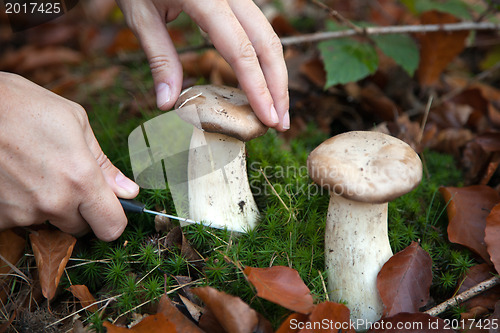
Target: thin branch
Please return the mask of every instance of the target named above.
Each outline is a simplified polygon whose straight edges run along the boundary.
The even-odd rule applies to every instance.
[[[362,30],[361,34],[353,29],[338,31],[319,32],[305,35],[285,37],[281,38],[283,46],[295,45],[305,43],[317,42],[334,39],[359,35],[380,35],[393,34],[416,33],[420,33],[437,32],[441,31],[448,32],[470,30],[500,30],[500,24],[498,24],[487,22],[466,22],[443,24],[411,25],[376,27],[368,27]]]
[[[337,20],[341,23],[349,27],[354,30],[355,30],[358,35],[361,35],[365,33],[365,31],[363,28],[359,27],[339,13],[339,12],[333,9],[321,2],[317,0],[311,0],[312,2],[313,3],[319,7],[324,10],[331,16]]]
[[[484,281],[452,298],[424,312],[432,316],[436,316],[442,313],[451,307],[459,304],[466,301],[495,286],[500,284],[500,276],[496,276]]]

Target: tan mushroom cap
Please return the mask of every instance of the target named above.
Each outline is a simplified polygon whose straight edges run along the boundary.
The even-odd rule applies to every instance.
[[[316,183],[348,199],[370,203],[381,203],[388,202],[413,190],[420,183],[422,176],[422,164],[418,155],[408,144],[394,137],[379,132],[353,131],[338,135],[327,140],[320,145],[309,155],[307,163],[310,176]]]
[[[207,132],[224,134],[238,139],[245,142],[265,134],[268,129],[257,117],[250,106],[246,96],[241,89],[223,86],[209,85],[199,85],[186,89],[181,95],[176,103],[175,108],[180,108],[185,106],[194,105],[196,106],[202,129]]]

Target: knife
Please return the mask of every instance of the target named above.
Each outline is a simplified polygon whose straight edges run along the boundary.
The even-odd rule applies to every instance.
[[[210,224],[192,220],[187,218],[183,218],[168,214],[159,212],[158,211],[150,210],[145,208],[145,204],[136,200],[119,198],[118,199],[121,205],[125,212],[140,213],[146,213],[166,217],[184,222],[192,224],[202,224],[202,225],[219,229],[225,229],[225,226],[221,226],[211,223]]]

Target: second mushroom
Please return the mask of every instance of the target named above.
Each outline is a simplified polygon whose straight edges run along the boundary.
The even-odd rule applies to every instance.
[[[312,179],[331,193],[325,231],[325,262],[328,278],[328,290],[334,299],[346,301],[351,313],[351,320],[359,325],[358,329],[363,330],[362,325],[376,322],[382,315],[384,308],[376,286],[377,275],[384,264],[393,254],[389,244],[387,218],[388,202],[414,189],[420,182],[422,175],[422,165],[418,156],[412,148],[403,141],[388,135],[376,132],[354,131],[341,134],[326,140],[311,153],[308,159],[308,170]]]

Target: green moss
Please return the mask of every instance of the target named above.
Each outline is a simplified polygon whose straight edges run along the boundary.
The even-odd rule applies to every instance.
[[[118,241],[107,243],[92,238],[73,255],[91,262],[67,269],[71,281],[87,285],[93,293],[107,297],[122,294],[114,307],[118,313],[123,313],[148,300],[153,301],[167,289],[175,288],[177,284],[174,275],[189,275],[201,285],[209,285],[241,298],[272,321],[276,327],[289,312],[282,307],[256,297],[254,288],[249,284],[241,270],[244,266],[263,267],[282,265],[296,269],[317,302],[326,301],[324,262],[324,229],[330,195],[311,182],[306,166],[307,155],[328,137],[313,124],[309,124],[307,128],[299,137],[285,143],[273,129],[264,136],[247,143],[248,173],[250,186],[261,213],[261,220],[257,228],[246,234],[234,234],[226,230],[216,230],[197,225],[185,226],[183,231],[188,241],[206,260],[201,269],[188,262],[177,248],[165,249],[158,241],[159,236],[154,229],[154,220],[151,216],[130,214],[128,227]],[[426,172],[420,186],[415,190],[389,204],[389,239],[394,252],[402,250],[415,240],[432,256],[434,276],[432,294],[436,301],[450,297],[460,276],[474,263],[469,251],[451,245],[447,240],[446,228],[447,224],[446,205],[438,191],[440,186],[461,186],[462,175],[456,168],[452,157],[425,150],[422,154]],[[122,114],[121,101],[133,98],[134,94],[146,94],[152,87],[148,65],[132,63],[129,80],[120,80],[109,93],[96,96],[90,108],[89,116],[96,135],[105,153],[126,174],[131,176],[127,144],[128,134],[143,122],[160,114],[159,110],[140,110],[141,116],[136,118]],[[150,208],[163,209],[175,214],[175,208],[168,189],[158,190],[142,190],[138,198]],[[92,314],[88,320],[99,328],[103,319]],[[70,284],[64,276],[63,283]],[[132,88],[128,82],[135,82]]]

